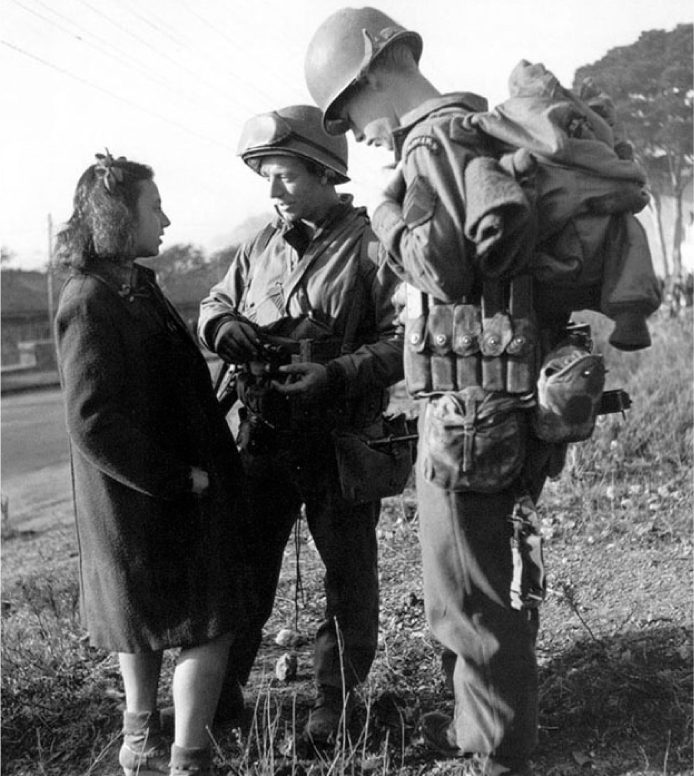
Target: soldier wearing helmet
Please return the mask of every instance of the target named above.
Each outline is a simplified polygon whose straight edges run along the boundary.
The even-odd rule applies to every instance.
[[[335,137],[352,130],[356,141],[392,149],[397,164],[371,217],[374,229],[406,287],[405,375],[409,393],[422,399],[417,464],[417,491],[426,612],[432,630],[444,646],[444,667],[456,693],[454,718],[432,711],[420,720],[424,739],[441,754],[478,757],[485,776],[529,773],[528,760],[536,744],[538,684],[535,651],[539,604],[545,592],[535,503],[548,473],[559,473],[563,449],[532,438],[528,408],[532,402],[537,335],[526,277],[521,274],[533,244],[533,223],[529,201],[517,182],[500,167],[490,141],[470,121],[470,115],[487,109],[486,99],[470,93],[441,94],[419,69],[423,39],[375,8],[343,8],[325,20],[312,37],[304,63],[308,89],[323,113],[324,128]]]
[[[376,652],[379,608],[376,526],[380,510],[380,500],[355,503],[346,499],[341,490],[332,435],[334,430],[378,429],[388,398],[388,386],[402,379],[402,337],[396,332],[392,299],[398,280],[384,262],[364,208],[355,207],[350,195],[336,193],[336,185],[347,182],[347,139],[325,134],[317,107],[297,105],[257,116],[246,122],[239,140],[238,156],[265,180],[278,217],[238,249],[225,276],[201,303],[198,332],[202,343],[234,368],[240,405],[238,441],[249,484],[249,504],[242,527],[258,596],[257,618],[251,631],[236,640],[231,650],[227,679],[217,712],[217,720],[238,716],[243,707],[242,691],[258,649],[264,625],[272,610],[285,546],[302,509],[325,568],[326,613],[316,635],[314,667],[317,695],[305,732],[316,745],[326,744],[336,735],[344,709],[351,710],[351,690],[367,676]]]

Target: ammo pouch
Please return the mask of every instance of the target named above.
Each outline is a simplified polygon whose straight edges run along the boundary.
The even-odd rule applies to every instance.
[[[509,487],[519,475],[525,460],[529,423],[529,410],[534,404],[532,393],[522,396],[487,392],[477,385],[431,398],[426,404],[420,449],[424,477],[432,483],[446,490],[462,492],[497,493]]]
[[[484,282],[482,305],[461,303],[444,304],[408,285],[406,307],[404,361],[406,385],[409,393],[416,397],[444,392],[459,391],[476,386],[488,391],[524,394],[534,390],[538,361],[539,334],[533,310],[531,276],[522,274],[508,283]]]
[[[412,440],[416,435],[410,433],[405,416],[402,414],[394,417],[384,416],[368,428],[357,431],[350,429],[337,429],[333,431],[333,440],[342,495],[348,501],[355,503],[374,501],[402,493],[410,475],[413,463]]]

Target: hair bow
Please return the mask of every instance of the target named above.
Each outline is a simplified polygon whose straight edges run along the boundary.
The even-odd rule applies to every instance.
[[[115,162],[122,161],[126,161],[126,158],[122,156],[115,159],[106,147],[106,154],[95,154],[97,161],[95,168],[97,174],[102,180],[107,191],[112,192],[115,186],[123,181],[123,170],[115,165]]]

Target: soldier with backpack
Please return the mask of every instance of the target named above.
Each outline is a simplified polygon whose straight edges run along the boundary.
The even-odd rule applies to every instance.
[[[409,392],[421,401],[416,479],[426,608],[429,625],[449,656],[444,665],[455,694],[454,718],[435,711],[421,718],[423,739],[441,754],[475,759],[485,776],[530,774],[529,759],[537,743],[538,677],[535,649],[539,605],[546,593],[536,506],[545,478],[561,472],[567,441],[585,439],[592,431],[604,383],[602,358],[589,352],[587,333],[567,327],[570,310],[545,302],[539,312],[532,295],[536,284],[531,273],[538,234],[535,209],[527,185],[534,168],[531,154],[510,153],[472,119],[488,110],[486,100],[468,92],[441,94],[419,69],[423,39],[375,8],[344,8],[326,19],[313,36],[304,61],[308,90],[322,111],[325,130],[334,136],[352,131],[357,141],[393,150],[397,164],[372,215],[372,224],[396,272],[405,283],[405,376]],[[536,412],[538,377],[543,414]],[[576,402],[572,387],[579,384],[581,396]]]

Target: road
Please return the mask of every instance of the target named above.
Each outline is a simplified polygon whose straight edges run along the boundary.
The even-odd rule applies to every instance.
[[[58,388],[3,396],[1,403],[1,433],[2,495],[8,499],[11,527],[27,530],[41,530],[57,523],[72,520],[72,497],[68,439],[65,424],[62,394]]]
[[[2,442],[2,451],[1,458],[3,479],[9,478],[28,473],[47,466],[52,466],[69,461],[69,451],[65,424],[62,394],[58,388],[6,396],[2,398],[2,420],[1,424]]]
[[[9,499],[9,513],[12,524],[21,523],[24,528],[29,521],[62,517],[71,512],[71,488],[68,445],[61,390],[53,389],[3,396],[1,404],[2,464],[2,494]]]

